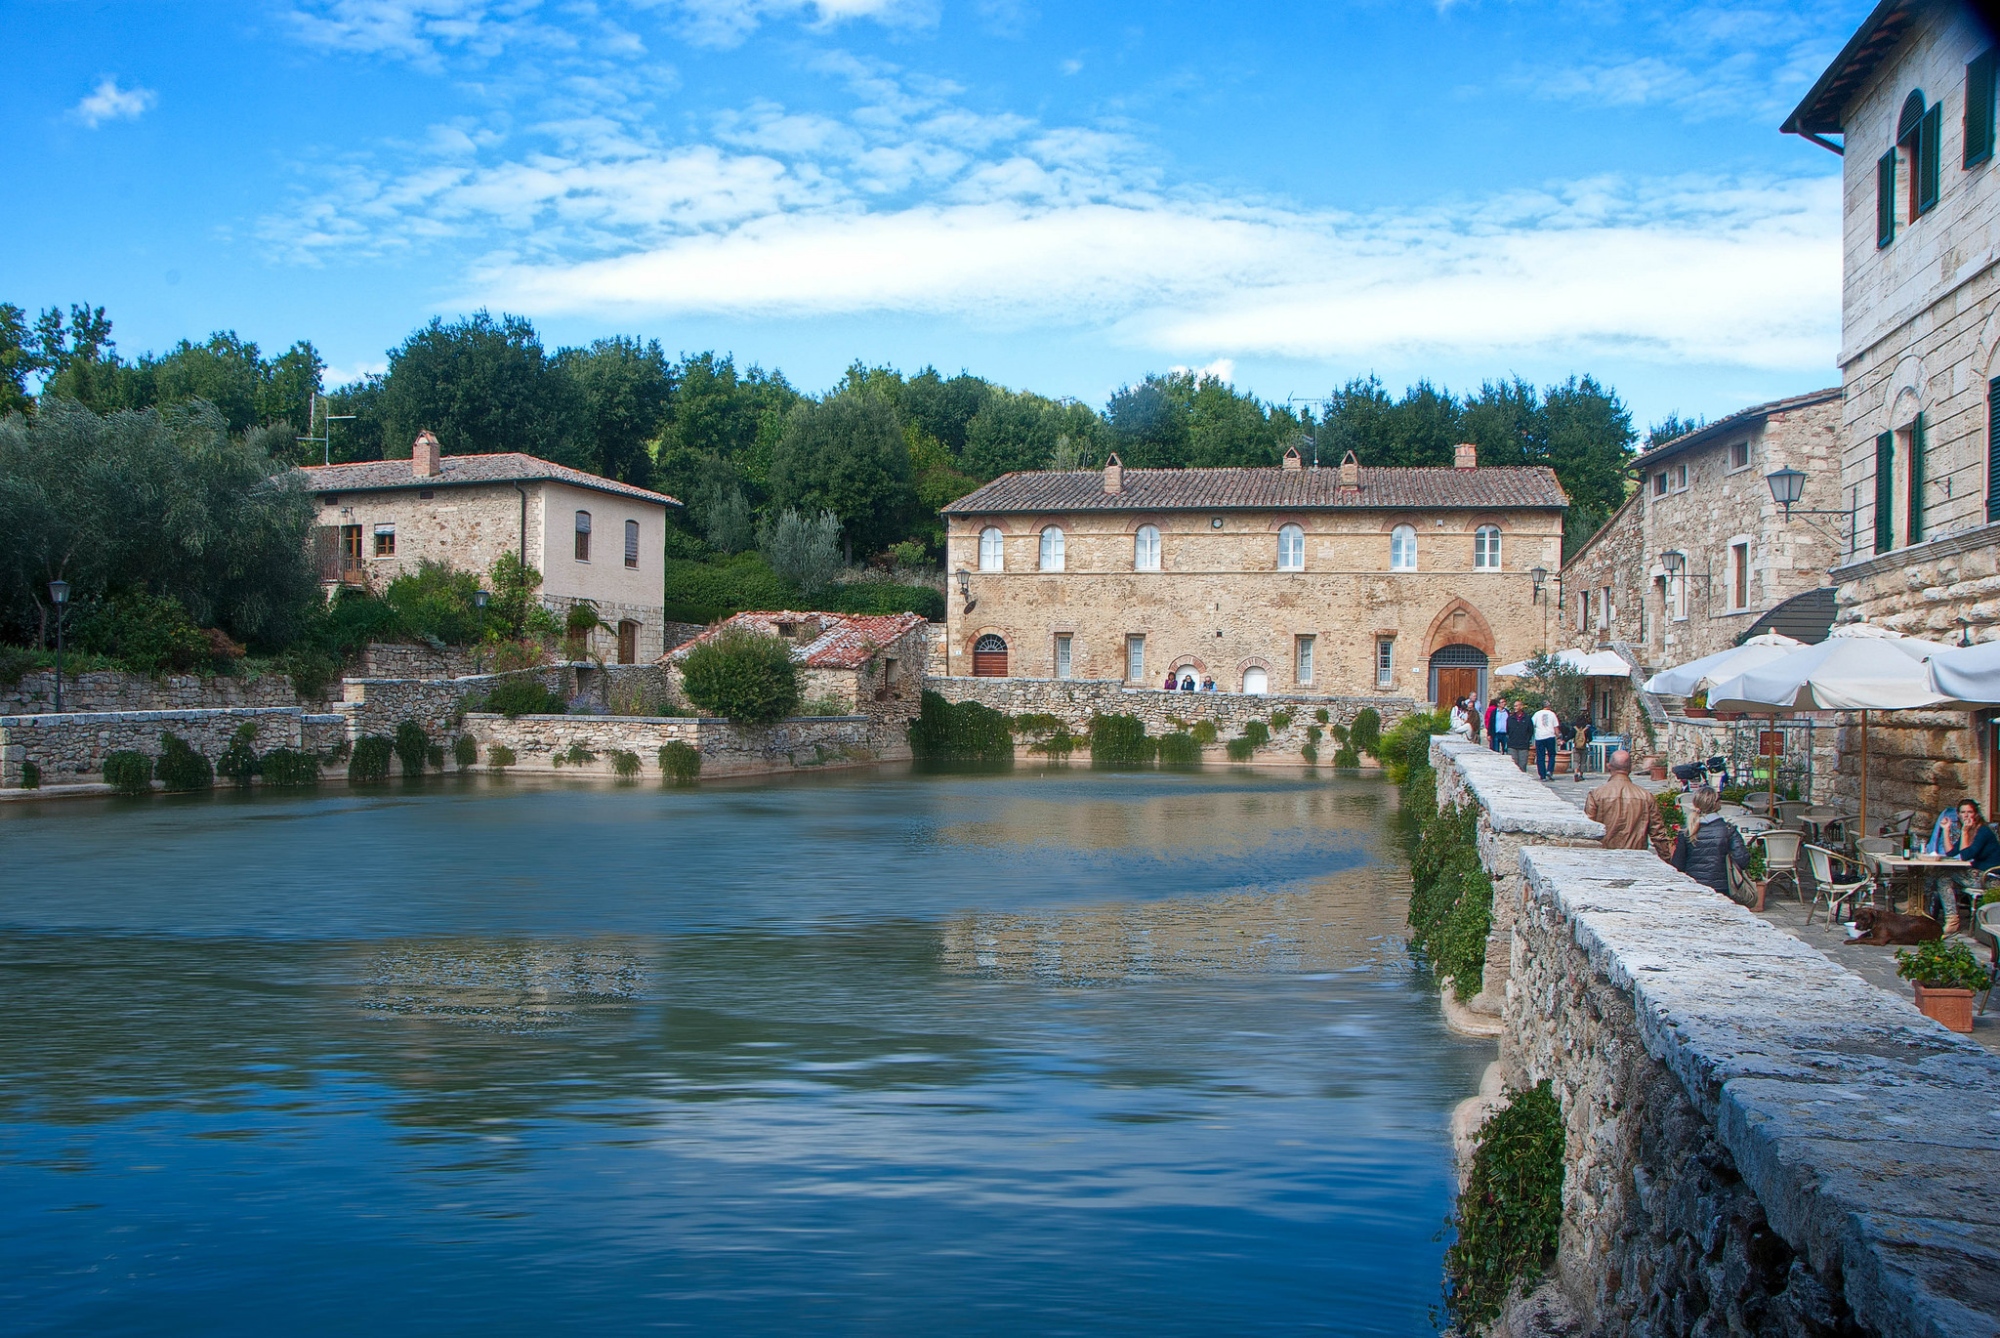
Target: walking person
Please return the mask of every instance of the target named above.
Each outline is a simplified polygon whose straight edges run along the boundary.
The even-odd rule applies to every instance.
[[[1605,831],[1599,845],[1606,849],[1650,849],[1663,859],[1669,853],[1671,836],[1654,797],[1631,780],[1632,754],[1620,748],[1606,760],[1606,781],[1587,794],[1583,807],[1586,817],[1603,825]]]
[[[1587,708],[1579,714],[1574,724],[1569,727],[1570,733],[1569,741],[1572,749],[1572,778],[1577,783],[1581,783],[1586,769],[1588,749],[1594,738],[1594,727],[1591,723]]]
[[[1729,896],[1728,864],[1742,870],[1748,865],[1749,853],[1740,833],[1719,814],[1720,794],[1713,786],[1703,785],[1694,790],[1692,802],[1695,824],[1686,841],[1684,863],[1677,866],[1691,878],[1724,896]]]
[[[1529,757],[1534,741],[1534,724],[1520,702],[1511,700],[1508,705],[1506,735],[1507,747],[1518,768],[1525,772],[1529,765]]]
[[[1556,754],[1562,723],[1556,712],[1545,703],[1532,715],[1533,743],[1538,781],[1551,782],[1555,773]]]
[[[1496,752],[1503,752],[1507,750],[1508,711],[1505,699],[1496,699],[1488,708],[1487,728],[1491,741],[1491,749]]]

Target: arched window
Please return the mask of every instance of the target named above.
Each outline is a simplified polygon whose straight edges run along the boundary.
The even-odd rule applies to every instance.
[[[1398,525],[1391,532],[1391,569],[1398,571],[1415,571],[1417,566],[1416,551],[1416,530],[1411,525]]]
[[[1004,639],[997,635],[987,634],[978,638],[973,649],[973,676],[992,677],[1007,677],[1008,649]]]
[[[1251,695],[1266,695],[1269,689],[1268,672],[1262,668],[1253,667],[1244,671],[1242,692]]]
[[[979,570],[983,572],[999,572],[1004,570],[1004,537],[1000,528],[988,526],[982,530],[979,537]]]
[[[1501,532],[1497,526],[1483,525],[1476,530],[1475,537],[1474,565],[1476,570],[1499,570],[1501,566]]]
[[[1137,530],[1135,537],[1134,570],[1145,572],[1155,572],[1161,570],[1160,549],[1160,533],[1156,526],[1144,525]]]
[[[1050,526],[1043,529],[1040,534],[1039,557],[1039,569],[1043,571],[1061,571],[1065,569],[1065,535],[1060,527]]]
[[[575,558],[579,561],[590,561],[591,515],[586,511],[580,510],[575,513]]]
[[[624,565],[628,568],[636,569],[639,565],[640,535],[640,524],[635,520],[626,520],[624,527]],[[634,661],[620,661],[629,663]]]
[[[1303,571],[1305,564],[1305,550],[1303,529],[1296,524],[1287,524],[1280,528],[1278,551],[1278,570],[1283,571]]]

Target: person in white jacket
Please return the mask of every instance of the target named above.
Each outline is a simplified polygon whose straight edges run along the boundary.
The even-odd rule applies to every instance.
[[[1552,780],[1555,773],[1555,761],[1561,726],[1560,717],[1545,703],[1531,717],[1534,734],[1534,750],[1538,779],[1546,782]]]

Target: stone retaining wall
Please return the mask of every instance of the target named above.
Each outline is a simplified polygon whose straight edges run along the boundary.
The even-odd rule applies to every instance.
[[[2000,1060],[1646,853],[1567,848],[1534,838],[1533,781],[1484,765],[1461,743],[1433,744],[1442,800],[1462,795],[1482,804],[1481,858],[1504,856],[1501,827],[1520,830],[1513,884],[1494,900],[1513,902],[1499,1069],[1514,1090],[1548,1079],[1560,1100],[1567,1129],[1563,1227],[1553,1276],[1531,1296],[1515,1300],[1495,1330],[1508,1333],[2000,1335],[2000,1198],[1984,1168],[2000,1150]]]
[[[506,679],[531,676],[568,701],[577,691],[576,671],[569,666],[548,666],[536,669],[444,679],[394,679],[352,678],[343,680],[343,701],[338,709],[349,719],[352,738],[368,735],[393,736],[398,724],[412,719],[437,741],[457,733],[467,699],[484,695]]]
[[[221,676],[179,675],[150,676],[119,671],[95,671],[82,674],[65,673],[62,683],[65,712],[114,713],[313,705],[299,700],[288,677],[276,672],[241,678]],[[55,676],[51,670],[25,674],[16,684],[0,687],[0,715],[39,715],[53,710]]]
[[[174,733],[214,762],[245,722],[257,725],[256,750],[261,753],[279,747],[316,750],[326,757],[346,740],[347,720],[340,715],[309,715],[294,707],[168,711],[110,712],[0,716],[0,788],[19,788],[25,761],[39,766],[44,786],[101,781],[105,757],[116,751],[136,751],[157,757],[162,733]]]
[[[355,670],[355,677],[430,679],[454,678],[487,672],[490,653],[485,647],[449,647],[434,649],[427,645],[396,643],[368,643]]]
[[[1148,735],[1163,735],[1203,719],[1215,721],[1221,743],[1239,735],[1250,720],[1268,721],[1273,712],[1290,711],[1294,717],[1285,730],[1273,730],[1272,742],[1257,754],[1256,761],[1298,764],[1308,728],[1316,724],[1315,711],[1327,710],[1330,724],[1349,725],[1361,709],[1371,706],[1381,714],[1384,731],[1417,707],[1408,698],[1393,698],[1181,692],[1126,687],[1121,680],[947,677],[927,680],[925,688],[955,702],[974,701],[1010,714],[1050,714],[1062,719],[1073,732],[1083,733],[1093,715],[1134,715],[1144,723]],[[1320,763],[1329,763],[1336,748],[1330,739],[1320,740]]]
[[[901,732],[877,729],[866,715],[790,719],[768,727],[739,727],[725,720],[663,717],[611,717],[580,715],[526,715],[513,718],[487,713],[466,714],[462,730],[478,744],[481,765],[486,765],[493,744],[503,744],[516,753],[515,770],[595,776],[614,776],[611,753],[624,750],[639,756],[643,776],[659,778],[658,749],[669,741],[684,741],[702,752],[704,777],[742,775],[908,759],[909,751]],[[555,763],[556,755],[578,745],[596,757],[580,765]]]

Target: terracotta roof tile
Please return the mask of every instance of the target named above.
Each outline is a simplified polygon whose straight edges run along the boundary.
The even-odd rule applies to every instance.
[[[947,515],[1017,512],[1322,509],[1460,509],[1565,508],[1568,502],[1553,471],[1546,467],[1362,467],[1357,491],[1341,492],[1339,468],[1243,468],[1123,469],[1121,492],[1106,494],[1101,471],[1036,471],[1004,475],[942,508]]]
[[[810,611],[755,611],[736,614],[664,656],[665,661],[678,662],[694,647],[708,641],[724,628],[739,628],[777,636],[779,623],[789,623],[818,628],[818,634],[811,641],[794,640],[791,647],[792,660],[808,669],[860,669],[879,651],[913,630],[928,625],[921,614],[857,615]]]
[[[415,488],[431,488],[514,482],[556,482],[661,505],[681,506],[675,498],[522,453],[443,455],[438,476],[425,477],[414,474],[410,460],[389,460],[300,467],[312,491],[327,493]]]

